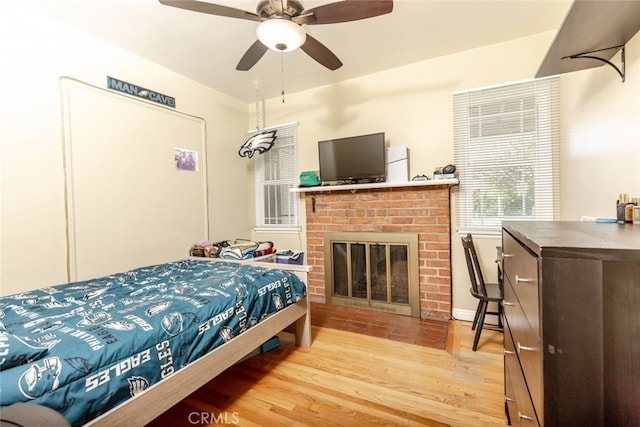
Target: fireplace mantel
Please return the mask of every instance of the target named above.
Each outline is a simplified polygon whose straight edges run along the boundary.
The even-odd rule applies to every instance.
[[[368,189],[374,189],[412,187],[447,185],[458,185],[460,181],[456,178],[450,179],[437,179],[422,181],[390,182],[371,183],[361,184],[321,185],[323,186],[291,188],[289,191],[295,193],[326,192],[337,191],[354,191]]]

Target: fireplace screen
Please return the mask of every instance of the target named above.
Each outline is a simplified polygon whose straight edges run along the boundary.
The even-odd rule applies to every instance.
[[[325,262],[328,262],[325,279],[327,302],[336,304],[362,307],[408,315],[419,316],[417,282],[417,236],[413,234],[395,233],[325,233]]]

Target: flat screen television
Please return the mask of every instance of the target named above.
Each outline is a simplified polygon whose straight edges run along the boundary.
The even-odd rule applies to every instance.
[[[371,134],[320,141],[318,143],[320,177],[323,182],[338,181],[345,181],[349,183],[368,182],[381,182],[385,180],[386,170],[386,155],[385,136],[384,132]]]

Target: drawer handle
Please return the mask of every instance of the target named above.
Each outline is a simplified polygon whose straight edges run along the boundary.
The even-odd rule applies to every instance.
[[[515,279],[517,283],[530,283],[534,282],[534,279],[526,278],[522,278],[517,275],[515,275]]]
[[[535,352],[539,350],[535,347],[526,346],[522,346],[518,341],[517,346],[518,353],[520,353],[520,351],[530,351]]]
[[[505,253],[503,251],[502,256],[502,258],[513,258],[514,256],[513,254]]]
[[[502,303],[504,308],[504,306],[514,306],[517,304],[510,302],[509,302],[505,300],[504,299]]]
[[[521,419],[533,421],[534,419],[534,417],[522,414],[522,413],[518,411],[518,417]]]
[[[515,399],[513,398],[511,398],[507,396],[505,396],[504,399],[505,401],[510,402],[515,402]]]
[[[504,349],[503,351],[505,355],[514,355],[516,354],[515,351],[512,351]]]

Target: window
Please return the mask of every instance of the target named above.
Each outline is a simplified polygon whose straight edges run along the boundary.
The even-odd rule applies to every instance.
[[[557,217],[559,206],[557,197],[559,193],[557,171],[559,151],[559,125],[558,78],[549,78],[454,94],[454,160],[459,172],[460,184],[457,213],[458,231],[462,233],[499,234],[502,220],[552,220]]]
[[[274,145],[263,154],[253,157],[256,161],[254,172],[254,202],[256,217],[256,231],[279,231],[292,230],[299,231],[299,194],[289,192],[290,188],[297,187],[299,179],[298,164],[298,124],[290,124],[271,128],[268,130],[276,130],[276,137]]]

